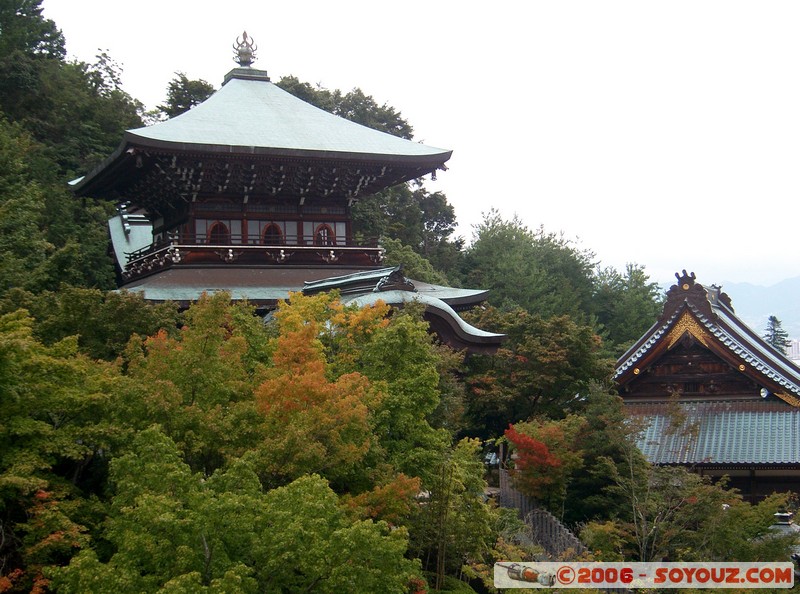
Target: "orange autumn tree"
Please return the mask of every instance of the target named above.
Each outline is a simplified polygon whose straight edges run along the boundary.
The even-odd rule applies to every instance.
[[[259,450],[261,474],[268,484],[279,485],[310,471],[323,474],[343,497],[346,508],[355,517],[383,519],[393,524],[402,524],[417,510],[415,495],[421,490],[421,478],[395,464],[393,435],[402,432],[393,425],[409,419],[397,402],[404,393],[384,377],[372,362],[364,360],[365,354],[385,353],[388,347],[380,346],[388,341],[392,344],[391,357],[407,362],[417,360],[413,353],[388,340],[409,325],[406,314],[396,314],[389,319],[389,307],[383,302],[363,308],[341,304],[336,293],[312,296],[292,295],[288,301],[280,304],[268,329],[273,335],[270,350],[273,354],[267,378],[255,392],[259,410],[266,421],[266,438]],[[429,411],[412,400],[409,404],[422,420]],[[427,344],[416,339],[413,343],[415,350],[424,350]]]
[[[256,390],[256,401],[266,420],[266,442],[261,451],[270,482],[282,483],[308,473],[318,473],[333,481],[341,480],[353,471],[376,443],[369,414],[381,399],[381,394],[364,375],[357,372],[345,373],[335,378],[326,359],[324,341],[330,344],[332,339],[345,354],[348,350],[352,332],[365,331],[370,325],[365,318],[382,325],[385,312],[381,309],[353,311],[351,316],[334,300],[327,296],[308,298],[293,296],[289,302],[281,305],[276,315],[279,328],[271,369],[267,371],[267,378]]]
[[[535,498],[552,510],[557,511],[565,499],[570,478],[583,465],[583,454],[578,444],[579,437],[588,424],[584,418],[576,415],[570,415],[560,420],[537,419],[508,426],[504,436],[512,448],[514,467],[511,473],[516,488],[525,494]]]

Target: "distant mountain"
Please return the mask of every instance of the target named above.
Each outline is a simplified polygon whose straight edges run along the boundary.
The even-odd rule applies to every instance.
[[[741,319],[760,335],[764,333],[768,317],[774,314],[781,322],[782,326],[788,333],[790,338],[800,339],[800,276],[766,287],[745,283],[731,283],[722,285],[722,290],[730,296],[735,313]]]

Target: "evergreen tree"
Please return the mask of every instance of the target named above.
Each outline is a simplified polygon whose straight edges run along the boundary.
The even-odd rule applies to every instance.
[[[14,287],[30,286],[38,280],[47,257],[53,246],[48,243],[40,226],[45,213],[45,203],[40,186],[31,180],[24,158],[32,141],[17,127],[0,118],[0,295]]]
[[[499,437],[511,422],[526,421],[535,416],[558,418],[569,413],[579,413],[587,405],[584,396],[595,383],[606,383],[611,376],[613,362],[606,357],[602,349],[602,342],[590,326],[576,323],[569,315],[546,318],[531,314],[519,308],[505,312],[488,306],[479,312],[469,314],[468,320],[478,327],[506,334],[507,339],[495,355],[474,355],[466,361],[466,416],[468,435],[484,438]]]
[[[204,101],[213,94],[215,90],[213,85],[202,79],[196,80],[189,80],[184,72],[176,72],[176,77],[169,84],[167,88],[167,99],[165,104],[158,106],[158,110],[167,118],[171,118],[181,114],[189,110]]]
[[[594,312],[603,334],[615,356],[619,356],[649,328],[658,318],[663,306],[663,292],[656,282],[652,282],[642,266],[628,263],[623,274],[611,267],[598,270],[595,279],[595,291],[593,299]]]
[[[476,226],[474,240],[464,256],[464,283],[468,286],[484,287],[491,290],[490,303],[510,311],[516,307],[545,318],[567,315],[582,323],[588,322],[592,310],[594,253],[580,248],[572,241],[559,234],[547,232],[542,228],[531,230],[517,216],[505,221],[498,211],[493,210],[486,214],[482,223]]]
[[[0,4],[0,56],[6,56],[16,51],[24,55],[61,59],[65,54],[65,43],[63,35],[52,20],[44,18],[42,14],[41,0],[3,0]]]
[[[114,266],[107,252],[106,221],[110,215],[108,204],[82,204],[71,195],[65,182],[91,169],[118,145],[124,129],[141,126],[141,104],[121,90],[120,66],[102,52],[93,64],[64,60],[64,38],[53,22],[42,17],[41,0],[1,0],[0,8],[0,154],[0,185],[3,195],[0,199],[5,239],[0,246],[0,267],[4,273],[0,293],[10,285],[37,291],[58,288],[61,283],[106,288],[114,287]],[[20,270],[27,272],[18,280]]]
[[[781,353],[786,354],[786,349],[792,344],[788,337],[788,332],[782,328],[782,323],[776,316],[772,315],[768,318],[766,329],[763,337],[765,341]]]

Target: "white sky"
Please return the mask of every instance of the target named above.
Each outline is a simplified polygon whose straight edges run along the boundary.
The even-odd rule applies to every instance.
[[[124,65],[123,88],[151,108],[164,101],[167,84],[178,70],[218,85],[233,64],[231,44],[245,29],[258,45],[257,68],[268,70],[273,80],[290,73],[305,81],[345,91],[357,87],[400,110],[414,127],[416,140],[455,151],[448,168],[428,189],[444,191],[456,209],[461,234],[469,240],[483,213],[494,206],[508,219],[516,213],[528,227],[563,233],[596,253],[602,264],[622,269],[628,261],[644,265],[654,281],[670,282],[681,268],[696,272],[700,283],[749,282],[766,285],[800,275],[800,257],[795,246],[800,206],[800,2],[719,0],[622,1],[576,0],[474,2],[465,0],[406,0],[402,2],[289,0],[283,2],[183,0],[116,2],[105,0],[43,0],[44,13],[64,31],[69,55],[90,62],[100,47]]]

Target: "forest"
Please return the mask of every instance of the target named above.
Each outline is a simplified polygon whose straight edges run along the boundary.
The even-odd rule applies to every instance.
[[[508,336],[496,354],[466,356],[434,341],[417,306],[391,313],[386,306],[361,309],[342,305],[335,294],[290,297],[265,321],[224,293],[206,296],[183,312],[172,304],[148,304],[135,294],[117,290],[106,227],[115,205],[73,197],[66,182],[84,174],[116,148],[125,130],[176,115],[205,99],[214,89],[179,72],[166,87],[164,104],[150,113],[121,87],[119,66],[104,52],[92,64],[68,59],[58,25],[42,16],[41,0],[0,1],[0,592],[491,592],[493,562],[535,560],[543,551],[530,541],[514,510],[502,509],[486,496],[487,481],[496,479],[484,460],[501,445],[515,453],[514,484],[578,533],[596,560],[749,561],[786,559],[786,541],[764,537],[776,511],[793,503],[779,494],[752,506],[722,483],[713,484],[683,469],[651,467],[634,446],[639,428],[628,422],[610,381],[614,360],[657,319],[662,307],[662,292],[638,263],[621,270],[603,266],[594,253],[566,236],[489,210],[468,241],[456,235],[456,215],[446,196],[414,181],[361,201],[353,207],[357,231],[367,237],[381,236],[389,264],[403,264],[406,276],[427,282],[491,289],[487,306],[463,315],[478,327]],[[366,92],[329,90],[286,76],[277,84],[308,102],[359,123],[411,139],[414,129],[393,106],[377,104]]]

